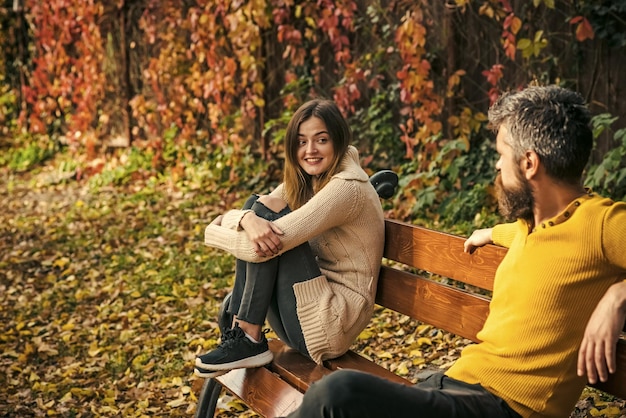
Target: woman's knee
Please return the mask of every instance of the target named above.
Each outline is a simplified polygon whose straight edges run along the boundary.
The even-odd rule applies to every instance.
[[[287,207],[287,203],[283,199],[276,197],[268,195],[263,195],[258,197],[258,202],[262,203],[263,205],[274,212],[279,213]]]

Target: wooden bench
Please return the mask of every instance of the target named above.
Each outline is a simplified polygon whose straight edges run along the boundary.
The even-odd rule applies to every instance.
[[[384,257],[393,263],[384,263],[380,273],[376,298],[377,304],[433,326],[474,341],[488,314],[489,298],[429,278],[433,275],[446,277],[488,291],[492,290],[494,274],[507,249],[491,245],[480,248],[471,256],[463,252],[464,238],[392,220],[386,220]],[[235,370],[214,379],[207,379],[200,394],[196,417],[213,417],[217,400],[223,388],[235,395],[257,413],[266,417],[285,416],[300,404],[303,394],[310,384],[335,370],[345,368],[366,371],[407,385],[411,382],[364,358],[353,352],[349,352],[339,358],[325,362],[323,366],[319,365],[277,340],[271,340],[270,345],[275,357],[270,365],[255,369],[243,369]],[[606,383],[598,383],[595,387],[619,398],[626,399],[626,341],[622,337],[617,347],[618,369]]]

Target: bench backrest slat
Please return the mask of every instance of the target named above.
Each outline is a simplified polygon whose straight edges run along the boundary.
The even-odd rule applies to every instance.
[[[464,238],[457,236],[416,226],[406,228],[407,223],[386,219],[385,224],[385,244],[384,257],[410,266],[417,266],[434,274],[443,276],[488,290],[493,290],[493,280],[497,267],[506,253],[506,249],[492,245],[488,245],[479,249],[472,255],[464,253],[463,248]]]
[[[476,334],[482,327],[489,310],[489,299],[483,296],[471,294],[449,286],[402,271],[389,267],[382,266],[379,279],[376,302],[380,305],[389,308],[418,320],[477,342]]]

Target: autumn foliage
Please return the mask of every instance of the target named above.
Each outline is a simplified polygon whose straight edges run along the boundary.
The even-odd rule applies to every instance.
[[[0,41],[0,63],[4,65],[3,119],[11,122],[2,135],[6,143],[37,143],[40,149],[70,148],[79,163],[77,178],[89,177],[103,170],[109,150],[130,146],[150,161],[149,175],[170,170],[178,178],[184,177],[185,168],[196,161],[217,159],[231,170],[223,174],[233,183],[242,183],[252,174],[240,168],[249,155],[268,163],[266,179],[271,183],[279,178],[282,155],[281,135],[292,111],[303,101],[314,96],[332,97],[350,120],[366,169],[392,168],[408,175],[401,201],[395,202],[398,218],[413,217],[420,202],[445,203],[445,197],[486,181],[493,154],[487,151],[486,109],[503,91],[534,83],[558,83],[584,92],[596,109],[620,115],[625,107],[611,92],[617,70],[604,64],[626,41],[619,33],[625,6],[613,1],[601,6],[596,2],[487,0],[407,1],[318,0],[314,2],[286,0],[225,0],[143,1],[21,0],[0,9],[1,25],[8,35]],[[608,137],[598,148],[596,160],[612,145]],[[488,169],[481,176],[466,171],[477,164]],[[42,158],[51,153],[32,153]]]
[[[391,168],[401,176],[397,195],[383,203],[388,216],[465,234],[495,218],[492,188],[495,157],[485,112],[502,92],[532,84],[557,83],[584,93],[594,113],[605,113],[594,127],[599,135],[593,157],[599,164],[591,177],[599,185],[607,176],[626,191],[626,130],[607,136],[608,128],[625,126],[626,105],[620,93],[626,90],[626,0],[128,0],[4,0],[0,5],[0,195],[5,213],[0,224],[0,315],[3,325],[0,384],[9,389],[0,395],[0,416],[17,411],[25,416],[192,416],[200,382],[192,380],[190,362],[196,352],[213,347],[219,338],[213,320],[229,283],[233,260],[201,247],[202,226],[215,215],[236,205],[251,191],[267,191],[281,178],[283,132],[294,110],[305,100],[321,95],[335,100],[349,121],[366,171]],[[407,327],[383,316],[374,335],[415,338],[425,359],[456,344],[441,336],[402,334]],[[401,370],[422,367],[422,363],[409,364],[403,340],[385,348],[368,340],[364,353]],[[39,167],[40,162],[59,155],[56,167]]]
[[[232,169],[228,176],[232,182],[245,181],[235,169],[250,153],[265,161],[277,161],[268,178],[273,180],[280,169],[281,133],[293,109],[312,96],[332,97],[352,123],[365,165],[372,171],[379,168],[425,172],[423,177],[409,181],[406,208],[397,215],[407,216],[417,197],[413,191],[442,186],[442,180],[456,156],[474,151],[486,138],[485,111],[502,91],[532,83],[560,83],[579,90],[590,89],[590,99],[608,108],[615,104],[598,86],[612,75],[588,71],[579,57],[592,56],[593,48],[607,41],[593,37],[601,10],[585,3],[549,0],[520,1],[504,0],[426,2],[399,0],[388,2],[355,0],[300,2],[289,0],[208,0],[115,2],[70,0],[12,2],[18,7],[0,9],[8,35],[0,43],[0,60],[5,67],[4,118],[15,121],[9,137],[33,136],[42,147],[69,146],[84,166],[81,176],[96,174],[104,165],[89,163],[122,144],[142,151],[156,172],[171,168],[178,177],[197,158],[219,158]],[[454,180],[453,190],[466,185]]]

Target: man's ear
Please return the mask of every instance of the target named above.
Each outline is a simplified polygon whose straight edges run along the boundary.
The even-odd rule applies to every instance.
[[[536,176],[539,170],[540,164],[540,158],[536,152],[531,150],[527,150],[524,155],[520,164],[525,177],[528,180],[530,180]]]

